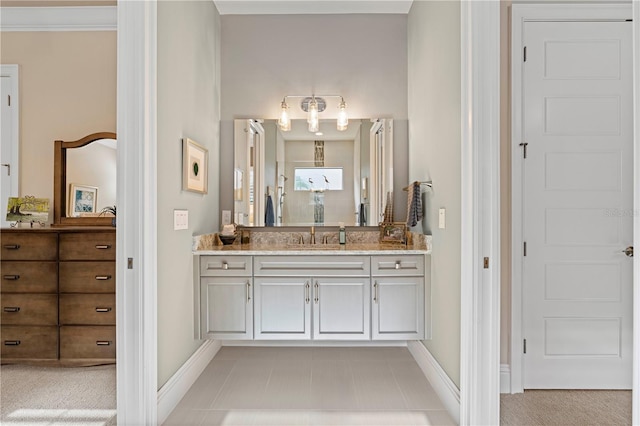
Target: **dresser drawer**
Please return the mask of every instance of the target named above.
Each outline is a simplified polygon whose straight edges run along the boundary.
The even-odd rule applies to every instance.
[[[58,289],[58,264],[55,262],[32,262],[10,261],[2,261],[1,266],[2,270],[1,273],[0,290],[4,293],[57,293]]]
[[[315,277],[347,276],[360,277],[368,277],[370,273],[370,260],[368,256],[333,255],[317,256],[254,256],[254,263],[255,276],[282,276]]]
[[[386,256],[372,256],[371,260],[372,266],[372,276],[420,276],[424,275],[424,256],[418,255],[388,255]]]
[[[252,276],[252,267],[251,256],[219,256],[200,256],[200,276]]]
[[[2,335],[1,340],[2,346],[0,355],[3,360],[18,359],[57,359],[58,355],[58,331],[56,326],[10,326],[2,325],[1,330]]]
[[[116,252],[115,244],[116,240],[115,232],[81,232],[77,233],[64,233],[60,235],[59,253],[59,257],[61,261],[70,260],[115,260]]]
[[[59,287],[61,293],[115,293],[115,280],[116,266],[114,261],[84,262],[69,261],[71,262],[60,262],[59,271]]]
[[[59,317],[61,325],[115,325],[116,318],[115,305],[115,294],[60,294],[60,310]]]
[[[116,330],[115,326],[64,326],[60,328],[60,359],[111,359],[115,361],[116,355]]]
[[[2,307],[1,318],[2,325],[56,325],[58,322],[58,294],[3,294],[1,302]]]
[[[3,261],[12,260],[56,260],[58,252],[57,238],[57,234],[53,233],[31,233],[25,231],[23,232],[2,232],[1,238],[1,250],[0,254]]]

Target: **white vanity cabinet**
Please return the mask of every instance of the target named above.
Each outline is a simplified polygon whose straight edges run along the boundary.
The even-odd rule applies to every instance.
[[[249,340],[253,339],[253,295],[252,260],[251,256],[200,256],[199,268],[200,272],[200,338],[209,339]]]
[[[395,256],[372,256],[372,275],[371,279],[372,291],[372,340],[413,340],[425,338],[425,257],[420,255],[397,255]]]
[[[369,301],[370,283],[370,258],[366,256],[335,255],[333,256],[258,256],[254,257],[255,293],[255,338],[267,340],[370,340],[370,305]]]

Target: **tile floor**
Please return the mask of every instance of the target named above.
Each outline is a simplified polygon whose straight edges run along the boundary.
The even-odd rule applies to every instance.
[[[455,425],[453,421],[408,350],[400,347],[359,347],[355,348],[307,347],[223,347],[168,418],[164,425],[327,425],[380,425],[393,426],[416,425]]]

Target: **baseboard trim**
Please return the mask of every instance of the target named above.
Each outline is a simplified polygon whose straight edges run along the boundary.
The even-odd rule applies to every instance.
[[[168,417],[216,354],[221,347],[221,342],[216,340],[206,340],[195,352],[166,383],[158,390],[158,399],[157,414],[158,424],[161,425]]]
[[[424,345],[419,341],[408,341],[408,349],[420,367],[438,396],[451,416],[455,420],[456,424],[460,424],[460,392],[458,388],[449,377],[437,361]]]
[[[222,346],[238,346],[261,347],[407,347],[407,341],[339,341],[305,340],[222,340]]]
[[[506,393],[511,394],[511,372],[509,364],[500,364],[500,393]]]
[[[3,7],[0,18],[1,32],[10,31],[117,31],[117,11],[116,6],[72,6],[70,7]]]

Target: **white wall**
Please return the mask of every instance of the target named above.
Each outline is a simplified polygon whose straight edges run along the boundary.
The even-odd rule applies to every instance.
[[[460,3],[456,1],[415,1],[408,16],[409,158],[409,180],[433,180],[433,189],[425,193],[425,218],[422,225],[425,233],[433,235],[432,271],[431,276],[432,306],[432,340],[423,342],[452,380],[459,386],[460,380],[460,302],[461,200],[461,162],[460,39]],[[438,229],[438,208],[446,208],[446,229]]]
[[[193,339],[193,279],[191,246],[192,236],[217,230],[219,226],[218,191],[220,95],[220,18],[213,2],[162,2],[158,3],[158,130],[157,186],[158,190],[158,310],[158,389],[186,362],[202,342]],[[209,194],[205,195],[183,191],[181,187],[182,173],[182,140],[185,136],[192,139],[209,149]],[[189,230],[173,231],[173,209],[189,209]]]
[[[233,208],[232,184],[233,180],[233,118],[277,118],[281,101],[284,95],[325,94],[338,94],[345,97],[351,118],[392,117],[396,128],[395,144],[399,153],[406,152],[407,136],[407,15],[358,15],[222,15],[222,97],[221,194],[221,208]],[[394,207],[399,219],[406,215],[406,200],[400,199]],[[396,170],[406,170],[407,157],[396,156]],[[394,183],[400,189],[408,183],[401,178]],[[329,110],[325,114],[338,114]],[[292,104],[291,111],[298,107]]]

